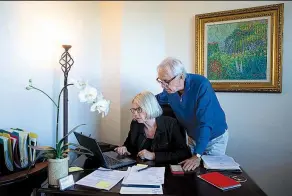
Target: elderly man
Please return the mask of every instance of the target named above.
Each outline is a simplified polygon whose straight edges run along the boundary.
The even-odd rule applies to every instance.
[[[185,69],[180,60],[174,58],[168,57],[159,64],[157,68],[158,76],[157,80],[161,85],[163,89],[163,92],[155,96],[160,104],[169,104],[173,110],[179,122],[186,130],[188,137],[188,142],[193,155],[192,157],[180,163],[183,164],[183,170],[188,171],[193,170],[200,165],[201,155],[205,154],[212,155],[221,155],[225,154],[228,140],[228,136],[227,125],[224,111],[222,110],[215,93],[208,79],[200,75],[186,73]]]

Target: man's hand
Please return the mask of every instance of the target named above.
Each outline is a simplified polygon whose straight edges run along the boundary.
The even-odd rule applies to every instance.
[[[183,170],[186,171],[191,171],[196,169],[200,164],[201,158],[198,157],[194,155],[193,157],[192,155],[192,157],[181,162],[178,164],[183,164]]]
[[[122,147],[118,147],[113,150],[115,151],[120,155],[131,155],[130,151],[129,153],[126,147],[124,146],[120,146]]]
[[[155,159],[155,153],[151,152],[148,151],[144,149],[145,150],[142,150],[136,155],[142,159],[153,160]]]

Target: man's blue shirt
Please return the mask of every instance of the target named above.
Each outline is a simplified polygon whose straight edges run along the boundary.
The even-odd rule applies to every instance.
[[[195,74],[187,74],[185,81],[185,86],[183,96],[179,96],[178,92],[170,94],[168,94],[164,89],[162,93],[155,96],[160,104],[169,104],[173,110],[178,120],[182,126],[186,129],[188,134],[196,143],[195,153],[201,154],[202,155],[206,148],[209,141],[221,135],[228,129],[226,121],[225,114],[221,107],[214,91],[211,84],[208,79],[203,76]]]

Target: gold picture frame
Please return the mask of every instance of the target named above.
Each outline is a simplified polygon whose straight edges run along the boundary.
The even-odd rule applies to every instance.
[[[284,3],[278,4],[234,10],[194,15],[193,26],[195,29],[195,73],[203,75],[209,79],[215,91],[222,92],[266,92],[281,93],[282,89],[282,52]]]

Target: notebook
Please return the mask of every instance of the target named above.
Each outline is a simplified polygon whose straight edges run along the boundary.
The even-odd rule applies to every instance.
[[[233,158],[226,155],[217,156],[207,155],[203,155],[202,158],[204,167],[208,170],[223,170],[236,171],[241,172],[240,166]]]
[[[240,183],[218,172],[212,172],[204,174],[197,176],[200,178],[205,181],[222,190],[225,191],[236,188],[240,187],[241,185]]]

